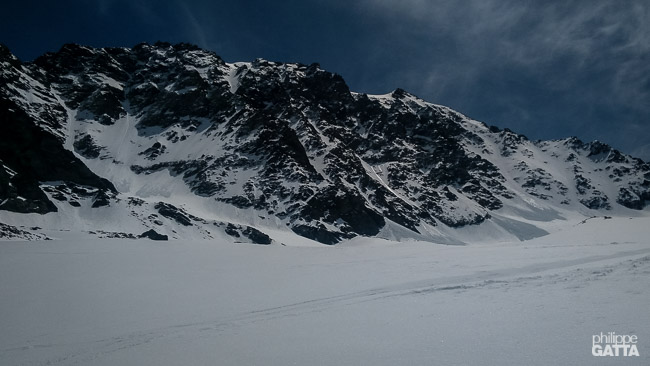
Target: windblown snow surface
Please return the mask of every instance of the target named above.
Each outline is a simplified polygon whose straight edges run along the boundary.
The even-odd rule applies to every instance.
[[[648,217],[606,219],[599,217],[568,225],[552,234],[523,242],[456,245],[357,239],[334,246],[307,247],[279,245],[260,246],[218,241],[181,241],[156,242],[147,240],[105,239],[63,232],[47,234],[59,241],[0,242],[0,365],[392,365],[646,365],[650,363],[650,250]],[[602,332],[637,335],[640,357],[592,357],[592,335]]]

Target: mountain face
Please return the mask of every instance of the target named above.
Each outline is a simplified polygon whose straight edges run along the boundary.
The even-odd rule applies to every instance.
[[[267,244],[297,235],[329,245],[359,236],[399,239],[410,238],[451,243],[463,242],[455,233],[482,232],[524,239],[545,234],[544,224],[576,215],[632,215],[650,202],[650,165],[599,142],[584,143],[576,138],[550,141],[529,141],[525,136],[480,123],[448,108],[423,101],[400,88],[387,95],[368,95],[351,92],[341,76],[322,70],[318,65],[284,64],[259,59],[249,63],[227,63],[213,53],[185,44],[155,43],[126,48],[94,48],[66,44],[58,52],[45,54],[29,64],[21,62],[4,47],[0,47],[0,220],[15,225],[25,222],[44,227],[87,231],[105,236],[169,235],[173,238],[230,236],[234,240]]]

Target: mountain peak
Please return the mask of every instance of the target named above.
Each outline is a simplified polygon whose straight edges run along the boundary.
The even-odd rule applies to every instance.
[[[458,228],[470,226],[506,237],[524,239],[545,234],[548,222],[576,215],[629,214],[646,207],[650,197],[650,167],[600,142],[585,144],[576,138],[553,141],[532,141],[513,131],[489,127],[450,109],[427,102],[401,89],[379,96],[352,93],[341,76],[321,69],[319,64],[283,63],[257,59],[250,63],[226,63],[218,55],[189,44],[158,42],[129,48],[93,48],[67,43],[56,53],[48,53],[26,67],[10,63],[0,95],[4,107],[2,140],[10,149],[0,149],[0,215],[8,220],[19,220],[24,211],[44,214],[42,226],[55,214],[68,225],[100,226],[109,231],[125,224],[134,236],[149,230],[177,239],[186,235],[208,238],[224,235],[244,240],[293,235],[330,244],[362,235],[398,239],[412,238],[445,243],[462,243]],[[56,151],[62,163],[51,160],[46,151]],[[40,148],[34,141],[46,141],[46,147]],[[106,223],[96,218],[112,216]]]
[[[15,67],[21,63],[19,59],[14,55],[13,54],[7,46],[1,43],[0,44],[0,62],[4,61]]]

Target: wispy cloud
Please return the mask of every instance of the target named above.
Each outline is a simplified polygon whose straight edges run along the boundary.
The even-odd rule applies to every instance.
[[[136,12],[144,24],[151,25],[157,25],[164,24],[165,21],[163,16],[160,14],[159,9],[160,4],[154,1],[148,0],[132,0],[128,2],[128,6],[131,6]]]
[[[99,14],[103,16],[107,16],[109,13],[109,11],[114,2],[114,0],[98,0],[97,3],[97,10]]]
[[[161,4],[152,0],[96,0],[96,9],[99,14],[105,17],[117,17],[126,15],[130,16],[134,16],[143,24],[149,26],[162,24],[164,21],[159,8]]]
[[[444,36],[461,49],[468,61],[474,60],[483,64],[506,62],[524,66],[531,65],[537,67],[554,62],[563,57],[572,57],[571,68],[579,68],[598,63],[612,62],[612,56],[647,55],[650,50],[650,7],[646,1],[579,1],[575,2],[555,1],[542,2],[530,1],[477,0],[459,1],[444,1],[406,0],[397,2],[390,0],[362,0],[360,9],[384,18],[395,29],[434,39]]]
[[[178,2],[178,5],[182,11],[186,22],[190,30],[189,34],[194,41],[201,47],[205,48],[209,47],[206,35],[206,29],[204,25],[200,23],[189,6],[184,2]]]
[[[493,114],[496,118],[516,115],[536,121],[545,116],[565,124],[571,114],[577,127],[591,128],[589,118],[597,118],[601,105],[608,105],[610,111],[628,109],[636,112],[620,114],[621,119],[628,118],[628,122],[640,118],[646,129],[650,129],[650,20],[650,3],[644,0],[556,1],[486,0],[452,1],[448,0],[360,0],[357,10],[380,20],[391,33],[395,44],[415,39],[412,57],[403,57],[401,61],[410,63],[410,67],[404,67],[394,79],[407,83],[406,87],[454,103],[457,108],[463,108],[462,101],[477,105],[482,98],[501,106],[501,111]],[[599,125],[604,130],[616,127]],[[417,62],[426,57],[429,63]],[[525,98],[518,98],[522,93],[528,94]],[[571,112],[558,108],[572,108]],[[487,106],[495,111],[500,108]],[[544,111],[543,103],[549,103]],[[585,111],[580,115],[579,107]]]

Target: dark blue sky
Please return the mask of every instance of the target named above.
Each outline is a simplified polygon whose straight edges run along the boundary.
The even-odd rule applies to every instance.
[[[214,51],[228,61],[249,61],[259,57],[277,61],[310,63],[319,62],[324,69],[342,74],[353,91],[380,94],[401,87],[429,101],[449,106],[475,119],[523,133],[534,139],[558,138],[575,135],[584,140],[598,139],[650,161],[650,2],[643,0],[536,1],[514,0],[301,0],[273,1],[239,0],[228,1],[80,0],[41,1],[23,0],[3,3],[0,15],[0,41],[26,62],[47,51],[57,51],[63,43],[72,42],[95,46],[131,46],[144,41],[190,42]]]

